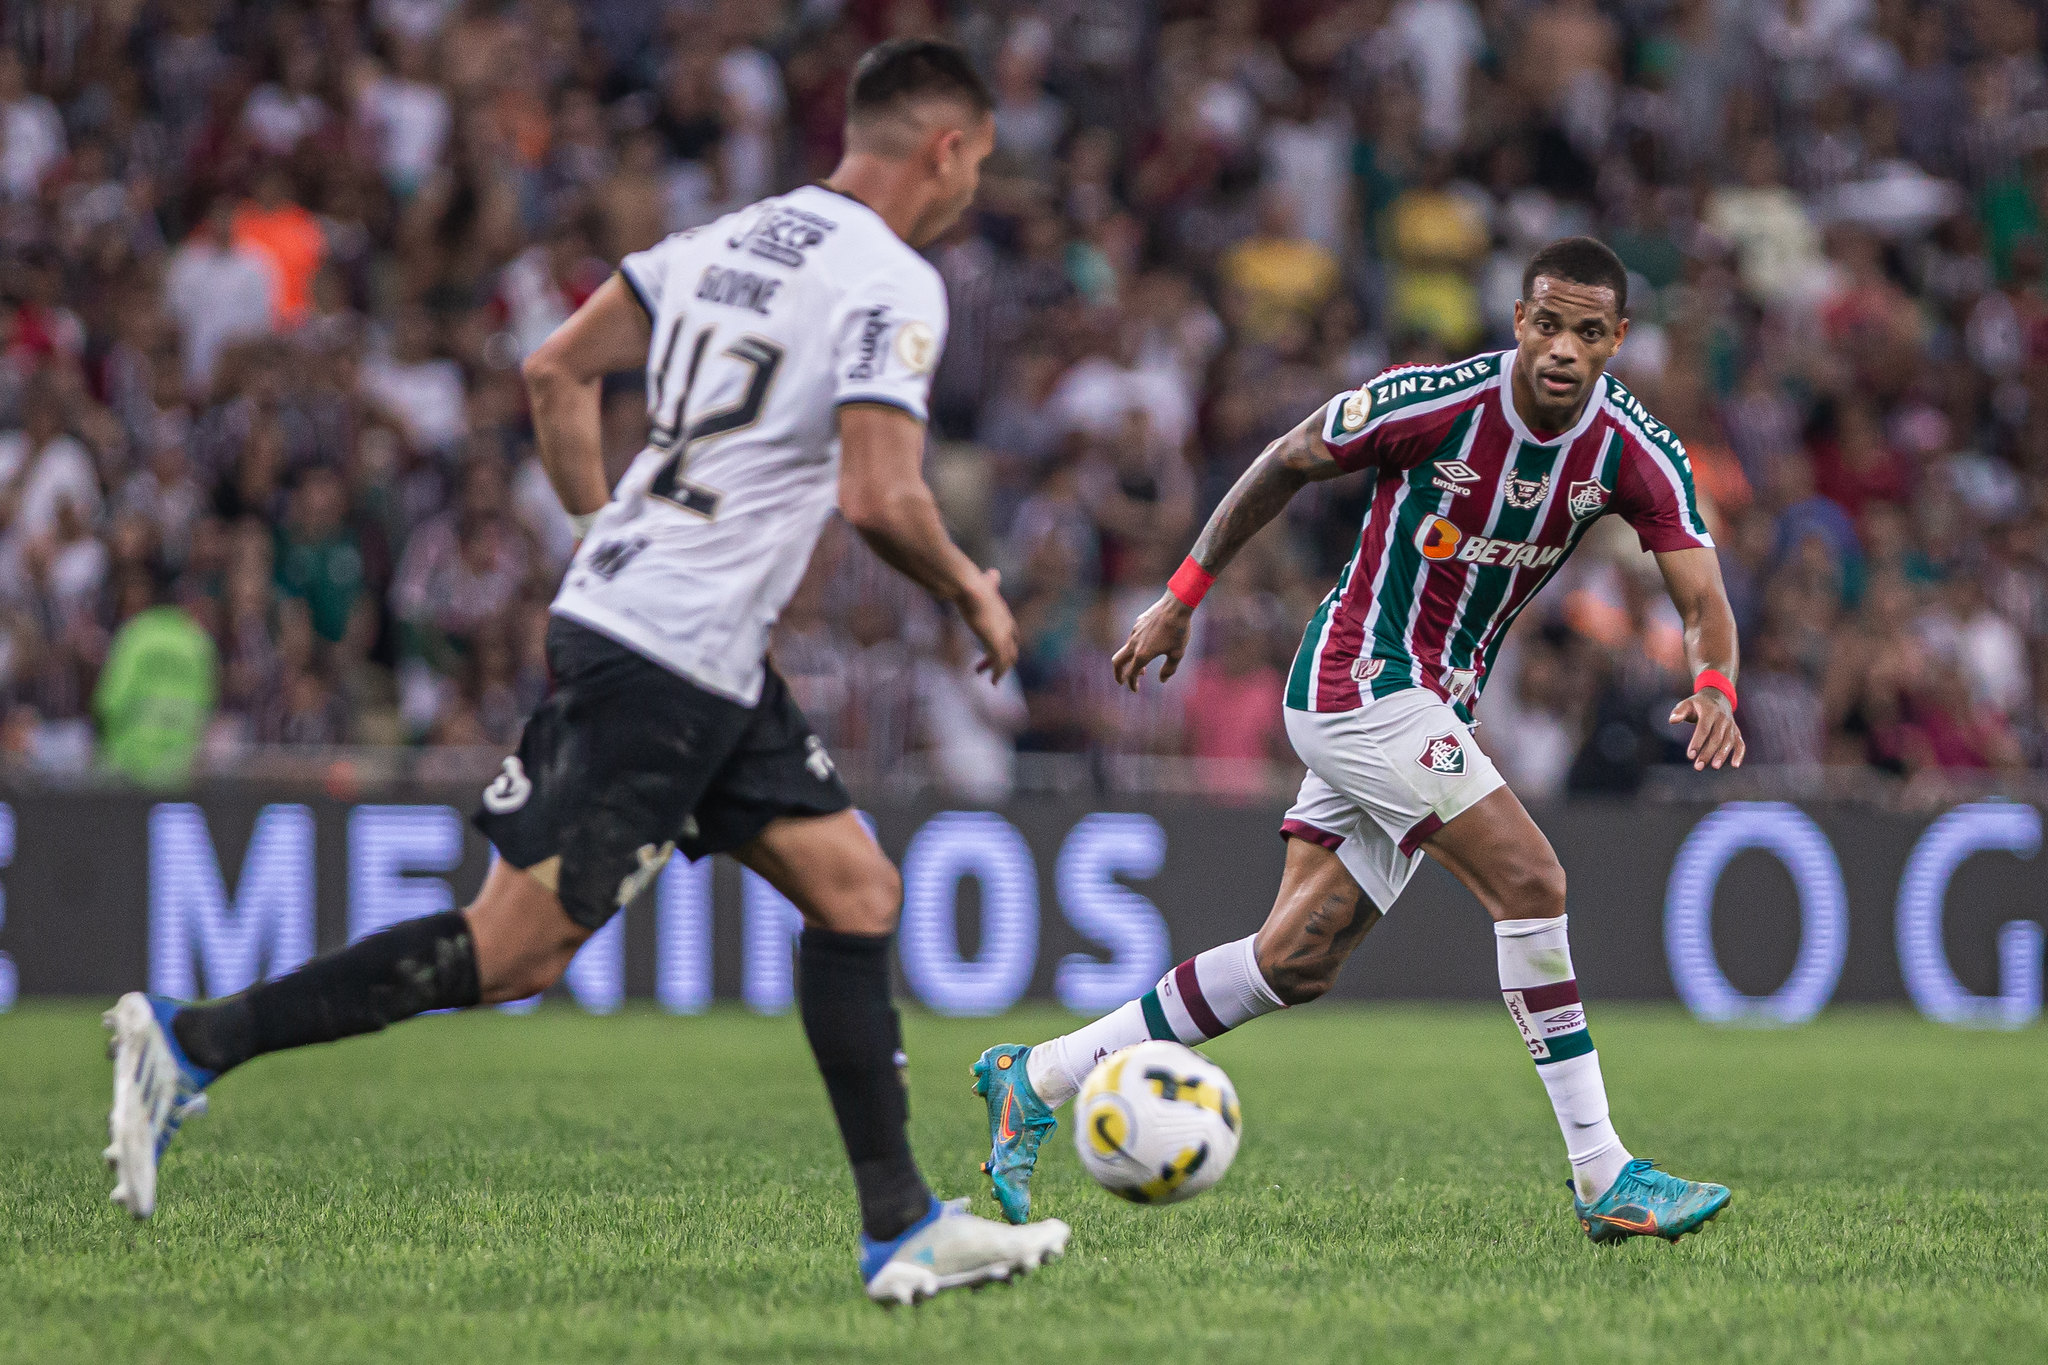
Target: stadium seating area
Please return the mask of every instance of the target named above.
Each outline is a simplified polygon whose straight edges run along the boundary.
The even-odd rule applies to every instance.
[[[505,746],[546,684],[540,634],[572,534],[534,459],[517,364],[630,251],[832,167],[851,63],[879,37],[938,31],[966,45],[998,91],[998,145],[977,211],[932,254],[952,293],[952,339],[935,382],[930,476],[962,543],[1002,569],[1027,639],[1014,683],[977,683],[971,639],[835,525],[786,619],[775,656],[820,732],[858,774],[919,771],[965,798],[1002,797],[1018,751],[1084,755],[1104,781],[1169,755],[1218,796],[1264,792],[1268,759],[1288,759],[1278,701],[1299,626],[1349,553],[1363,505],[1356,479],[1315,487],[1229,571],[1204,608],[1195,656],[1170,688],[1118,693],[1105,661],[1222,492],[1271,437],[1386,364],[1501,346],[1527,254],[1556,235],[1596,232],[1630,264],[1632,329],[1616,368],[1691,449],[1744,633],[1743,714],[1753,759],[1795,785],[1862,772],[1933,785],[1959,769],[1998,779],[2048,762],[2048,145],[2048,89],[2034,8],[2015,0],[1348,0],[1037,0],[588,0],[308,0],[9,0],[0,79],[0,741],[8,764],[68,774],[99,763],[124,628],[154,602],[186,613],[153,625],[218,663],[202,761],[220,769],[267,745]],[[1661,719],[1685,684],[1676,620],[1631,532],[1613,523],[1525,616],[1487,693],[1481,737],[1525,796],[1634,791],[1684,746]],[[606,457],[622,470],[646,433],[638,375],[606,385]]]

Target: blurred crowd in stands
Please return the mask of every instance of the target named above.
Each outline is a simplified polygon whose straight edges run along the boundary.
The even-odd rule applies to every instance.
[[[546,685],[542,628],[573,534],[534,458],[518,364],[630,251],[831,169],[850,66],[878,38],[936,32],[965,45],[997,91],[998,144],[976,210],[931,253],[951,292],[951,340],[935,382],[929,474],[958,537],[1005,576],[1026,640],[1013,681],[986,686],[965,632],[835,524],[781,630],[775,656],[819,732],[856,775],[923,771],[965,798],[1002,797],[1021,751],[1081,754],[1111,780],[1165,757],[1219,797],[1258,795],[1287,751],[1278,708],[1298,629],[1351,551],[1367,492],[1358,478],[1313,487],[1222,578],[1172,685],[1118,692],[1106,661],[1225,488],[1271,438],[1385,365],[1503,346],[1527,254],[1557,235],[1596,232],[1630,265],[1632,327],[1616,368],[1690,448],[1743,632],[1742,713],[1752,760],[1802,783],[1829,772],[2013,774],[2048,762],[2048,99],[2039,9],[2020,0],[593,0],[0,0],[0,750],[12,765],[176,779],[194,752],[216,770],[268,745],[506,746]],[[1480,736],[1525,796],[1633,791],[1684,748],[1662,717],[1686,685],[1676,619],[1632,533],[1611,519],[1518,625],[1483,706]],[[605,451],[616,475],[645,439],[641,377],[606,384]]]

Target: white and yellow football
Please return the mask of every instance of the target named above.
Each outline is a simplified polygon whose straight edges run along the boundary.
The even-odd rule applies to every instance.
[[[1241,1113],[1234,1086],[1223,1070],[1204,1056],[1176,1042],[1151,1039],[1104,1058],[1088,1076],[1077,1097],[1074,1111],[1076,1142],[1084,1169],[1109,1192],[1134,1203],[1165,1204],[1185,1200],[1217,1183],[1233,1163],[1241,1136]]]

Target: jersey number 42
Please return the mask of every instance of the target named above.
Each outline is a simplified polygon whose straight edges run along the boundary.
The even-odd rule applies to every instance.
[[[683,418],[712,329],[706,328],[694,340],[682,388],[667,419],[658,416],[651,434],[654,447],[670,454],[649,486],[649,493],[707,521],[716,515],[721,496],[718,491],[682,477],[693,444],[751,426],[759,417],[784,354],[782,346],[750,333],[722,352],[750,369],[746,390],[738,401],[702,415],[683,429]],[[668,369],[683,327],[680,318],[672,331],[655,391],[665,392]]]

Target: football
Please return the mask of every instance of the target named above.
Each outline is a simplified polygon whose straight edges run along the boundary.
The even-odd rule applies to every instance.
[[[1109,1192],[1137,1204],[1167,1204],[1185,1200],[1216,1184],[1228,1170],[1238,1150],[1241,1133],[1241,1109],[1231,1080],[1218,1065],[1176,1041],[1150,1040],[1116,1052],[1099,1062],[1079,1090],[1074,1113],[1076,1141],[1083,1167]]]

